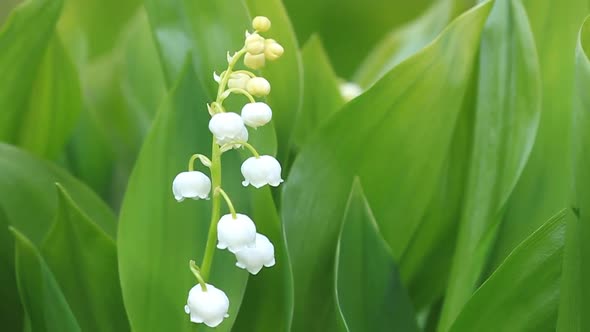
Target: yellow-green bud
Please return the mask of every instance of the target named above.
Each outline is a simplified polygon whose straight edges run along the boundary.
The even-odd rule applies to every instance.
[[[271,88],[270,83],[265,79],[261,77],[256,77],[250,79],[247,84],[246,90],[252,95],[256,97],[263,97],[267,96],[270,92]]]
[[[254,33],[247,36],[245,41],[245,45],[247,52],[253,55],[257,55],[263,53],[265,49],[265,39],[258,34]]]
[[[278,43],[275,40],[271,39],[266,39],[265,42],[264,54],[266,58],[267,59],[272,61],[278,59],[284,52],[284,48]]]
[[[263,54],[254,55],[247,52],[244,58],[244,65],[251,69],[256,70],[261,68],[264,67],[265,63],[265,55]]]
[[[263,16],[258,16],[253,19],[252,24],[253,28],[258,31],[261,32],[265,32],[269,30],[271,26],[271,22],[267,17]]]
[[[232,73],[228,81],[228,88],[231,88],[246,89],[247,84],[250,79],[250,76],[246,74],[242,73]]]

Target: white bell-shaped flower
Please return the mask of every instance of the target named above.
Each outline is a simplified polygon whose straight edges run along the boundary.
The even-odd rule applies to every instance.
[[[196,323],[204,323],[210,327],[217,327],[223,320],[223,319],[228,317],[229,301],[228,297],[224,292],[210,284],[206,284],[206,291],[202,290],[201,286],[197,284],[190,290],[185,308],[185,312],[190,315],[191,322]]]
[[[256,240],[256,228],[254,223],[247,215],[237,213],[235,220],[230,213],[221,217],[217,225],[218,241],[217,248],[222,249],[227,249],[233,253],[246,248],[255,246]]]
[[[235,253],[237,260],[236,266],[240,268],[245,269],[252,274],[255,275],[261,270],[263,266],[267,267],[271,267],[275,265],[274,251],[274,247],[267,237],[257,232],[256,237],[256,242],[255,247],[243,249]]]
[[[236,141],[242,141],[246,142],[248,139],[248,132],[240,115],[232,112],[225,112],[214,114],[209,123],[209,129],[215,137],[218,144],[221,145]],[[234,147],[240,147],[240,144],[235,144]]]
[[[281,165],[273,156],[263,155],[259,157],[250,157],[241,165],[241,172],[244,177],[243,185],[247,186],[250,184],[257,188],[259,188],[267,184],[275,187],[284,181],[281,177]]]
[[[270,107],[266,103],[262,102],[258,102],[254,103],[248,103],[244,105],[241,112],[241,116],[245,124],[253,128],[257,128],[266,124],[272,119],[272,111]]]
[[[175,199],[179,202],[183,201],[185,198],[200,199],[207,199],[211,188],[211,181],[206,175],[198,171],[190,171],[188,172],[182,172],[177,175],[173,181],[172,189]]]
[[[256,97],[263,97],[267,96],[270,92],[271,90],[271,86],[269,82],[265,78],[261,77],[254,77],[249,80],[246,86],[246,88],[247,92]]]

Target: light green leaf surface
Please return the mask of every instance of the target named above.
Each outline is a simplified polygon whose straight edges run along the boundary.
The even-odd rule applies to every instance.
[[[18,289],[21,296],[21,300],[25,309],[30,331],[41,332],[45,331],[50,332],[73,332],[81,330],[64,296],[51,272],[38,251],[33,244],[25,235],[14,228],[11,228],[15,241],[15,266],[18,283]]]
[[[451,332],[464,332],[527,331],[555,331],[555,322],[559,297],[559,287],[566,230],[565,209],[548,221],[518,246],[475,293],[465,306],[450,329]]]
[[[58,197],[58,211],[53,225],[42,245],[41,252],[59,285],[72,310],[81,328],[85,331],[129,331],[129,326],[124,309],[119,281],[117,263],[117,254],[114,240],[105,233],[80,209],[61,185],[57,185]]]
[[[533,146],[541,111],[541,86],[538,61],[533,37],[526,14],[520,0],[497,0],[485,26],[481,43],[479,75],[475,113],[474,135],[471,162],[455,253],[439,327],[439,331],[446,331],[472,293],[476,289],[494,243],[505,205],[519,178]]]
[[[304,82],[303,105],[298,115],[294,131],[294,144],[301,146],[313,131],[320,127],[332,114],[339,110],[344,103],[344,100],[340,93],[339,80],[332,68],[329,59],[326,54],[321,41],[317,35],[313,35],[306,43],[302,50],[302,57],[305,75]]]
[[[204,251],[210,216],[210,202],[189,200],[181,203],[176,202],[172,194],[172,181],[177,174],[186,170],[189,157],[195,153],[210,154],[211,136],[207,125],[210,118],[205,105],[208,99],[188,64],[183,74],[164,102],[145,142],[130,180],[121,211],[118,236],[119,264],[124,301],[133,331],[192,331],[195,325],[183,311],[189,289],[197,283],[187,265],[190,259],[200,262]],[[225,291],[231,300],[229,316],[215,331],[229,331],[236,317],[246,285],[248,273],[235,267],[235,257],[227,251],[216,251],[210,283]],[[235,152],[228,152],[223,157],[223,186],[240,213],[248,213],[250,199],[246,189],[242,187],[238,156]]]
[[[356,70],[356,72],[351,79],[363,87],[368,87],[373,84],[395,66],[425,46],[437,37],[440,33],[454,18],[473,5],[473,1],[457,0],[435,0],[433,4],[420,16],[412,21],[402,26],[396,28],[389,33],[374,46]]]
[[[334,253],[346,202],[353,176],[359,176],[382,233],[397,261],[408,244],[436,191],[454,132],[455,124],[462,105],[477,51],[481,30],[491,7],[491,1],[478,6],[461,16],[430,45],[413,57],[402,63],[361,96],[350,103],[324,126],[310,139],[295,162],[284,188],[282,204],[282,214],[294,277],[295,306],[293,330],[321,331],[331,328],[337,321],[336,309],[329,302],[332,285],[323,277],[334,262]],[[368,117],[366,110],[372,111]]]
[[[357,180],[353,184],[345,212],[343,223],[336,255],[336,294],[338,303],[347,327],[351,332],[374,331],[401,331],[405,332],[418,331],[412,306],[407,293],[403,286],[395,263],[387,245],[379,233],[378,227],[363,193],[361,183]]]
[[[582,332],[590,329],[590,318],[587,313],[590,309],[590,261],[590,216],[589,212],[590,206],[590,96],[590,57],[588,56],[590,48],[590,18],[586,19],[580,30],[578,44],[576,51],[576,65],[573,134],[574,178],[573,185],[573,216],[568,225],[567,239],[565,253],[558,323],[558,332]]]
[[[538,227],[542,221],[550,218],[555,211],[569,205],[569,196],[571,185],[571,129],[575,48],[578,31],[583,19],[587,15],[590,3],[586,0],[566,0],[558,3],[552,0],[523,0],[531,24],[540,64],[542,84],[542,114],[534,147],[523,173],[516,186],[514,192],[506,206],[506,212],[498,234],[498,241],[492,253],[488,273],[494,270],[514,248]]]
[[[290,331],[293,307],[292,280],[290,267],[279,217],[272,199],[271,192],[268,188],[256,189],[252,188],[249,190],[252,201],[252,218],[256,223],[257,231],[267,236],[274,245],[276,265],[270,268],[265,268],[255,276],[250,276],[247,287],[237,320],[232,331],[244,331],[273,332]]]

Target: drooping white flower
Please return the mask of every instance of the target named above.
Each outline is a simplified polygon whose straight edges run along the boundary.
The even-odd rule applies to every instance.
[[[246,74],[242,73],[232,73],[228,81],[228,87],[231,88],[246,89],[247,84],[250,79],[250,76]]]
[[[275,265],[274,251],[274,247],[267,237],[257,232],[256,237],[256,242],[255,247],[243,249],[235,253],[237,260],[236,266],[240,268],[245,269],[252,274],[255,275],[261,270],[263,266],[267,267],[271,267]]]
[[[264,97],[268,95],[270,93],[271,87],[270,83],[265,78],[261,77],[254,77],[249,80],[246,87],[247,91],[252,95],[258,97]]]
[[[222,319],[229,317],[228,313],[229,305],[229,300],[227,296],[224,292],[210,284],[206,284],[206,291],[202,290],[201,286],[197,283],[189,292],[187,302],[185,306],[185,312],[190,315],[191,322],[196,323],[204,323],[210,327],[216,327],[224,320]]]
[[[263,155],[259,157],[250,157],[241,165],[241,172],[244,177],[243,185],[247,186],[250,184],[257,188],[259,188],[267,184],[275,187],[284,181],[281,177],[281,165],[273,156]]]
[[[221,145],[236,141],[241,141],[246,142],[248,139],[248,132],[240,115],[232,112],[224,112],[222,113],[218,113],[213,115],[209,123],[209,129],[215,137],[218,144]],[[240,147],[240,144],[235,144],[234,147]]]
[[[207,199],[211,188],[211,180],[204,173],[197,171],[190,171],[188,172],[182,172],[177,175],[173,181],[172,189],[175,199],[179,202],[183,201],[185,198],[200,199]]]
[[[244,105],[241,112],[241,116],[245,124],[253,128],[257,128],[266,124],[272,119],[272,111],[270,107],[266,103],[262,102],[258,102],[254,103],[248,103]]]
[[[237,213],[235,220],[231,214],[227,214],[221,217],[217,225],[218,241],[217,248],[222,249],[227,249],[231,252],[234,253],[245,248],[254,246],[256,242],[256,228],[254,223],[247,215]]]
[[[244,57],[244,65],[249,68],[255,70],[263,68],[265,65],[266,59],[264,54],[259,54],[255,55],[248,53],[246,53]]]
[[[267,17],[263,16],[255,16],[252,22],[252,25],[254,29],[260,32],[265,32],[269,30],[271,26],[271,22]]]
[[[264,54],[266,59],[269,60],[273,61],[277,59],[282,56],[284,52],[284,48],[277,42],[273,39],[266,39],[265,42]]]

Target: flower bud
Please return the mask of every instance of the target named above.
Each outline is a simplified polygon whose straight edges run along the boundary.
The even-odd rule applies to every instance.
[[[200,199],[207,199],[211,188],[211,181],[206,175],[198,171],[190,171],[188,172],[182,172],[177,175],[173,181],[173,192],[175,199],[179,202],[183,201],[185,198]]]
[[[256,55],[264,53],[265,47],[265,39],[258,34],[254,33],[247,36],[245,41],[245,45],[247,52],[253,55]]]
[[[263,54],[254,55],[249,53],[246,53],[244,57],[244,65],[251,69],[256,70],[264,67],[265,63],[265,55]]]
[[[284,53],[284,49],[279,43],[272,39],[266,39],[265,42],[264,54],[266,59],[272,61],[273,61],[279,58]]]
[[[217,144],[222,145],[237,141],[242,141],[246,142],[248,139],[248,132],[241,117],[237,114],[232,112],[226,112],[213,115],[209,123],[209,129],[216,138]],[[234,147],[240,147],[240,144],[235,144]]]
[[[218,239],[217,249],[227,249],[233,253],[246,248],[255,246],[256,242],[256,228],[254,223],[248,216],[241,214],[236,214],[235,220],[231,214],[228,214],[221,217],[217,225]]]
[[[222,319],[229,317],[228,313],[229,305],[229,299],[225,293],[212,285],[206,283],[206,291],[202,290],[201,286],[198,284],[190,289],[185,310],[185,312],[190,315],[191,322],[196,323],[204,323],[210,327],[216,327],[224,320]]]
[[[270,84],[265,78],[259,77],[255,77],[251,79],[250,79],[247,84],[246,89],[251,95],[258,97],[263,97],[267,96],[270,92],[271,88]]]
[[[242,73],[232,73],[229,79],[228,80],[228,88],[233,88],[244,89],[245,91],[248,81],[250,80],[250,76],[246,74]]]
[[[266,124],[271,121],[272,115],[272,111],[270,107],[266,103],[262,102],[258,102],[254,103],[248,103],[243,106],[241,113],[242,118],[244,123],[252,128],[256,128],[262,126]]]
[[[271,22],[267,17],[261,16],[257,16],[252,20],[252,25],[254,29],[260,32],[265,32],[269,30],[271,26]]]
[[[281,178],[281,167],[278,161],[273,156],[264,155],[257,158],[253,157],[248,158],[241,166],[241,172],[244,177],[243,185],[247,187],[250,183],[253,187],[259,188],[267,184],[275,187],[284,181]]]
[[[245,269],[251,274],[256,275],[261,270],[263,266],[267,267],[271,267],[275,265],[274,251],[274,247],[267,237],[258,233],[256,235],[256,242],[255,247],[243,249],[235,253],[237,260],[236,266],[240,268]]]

